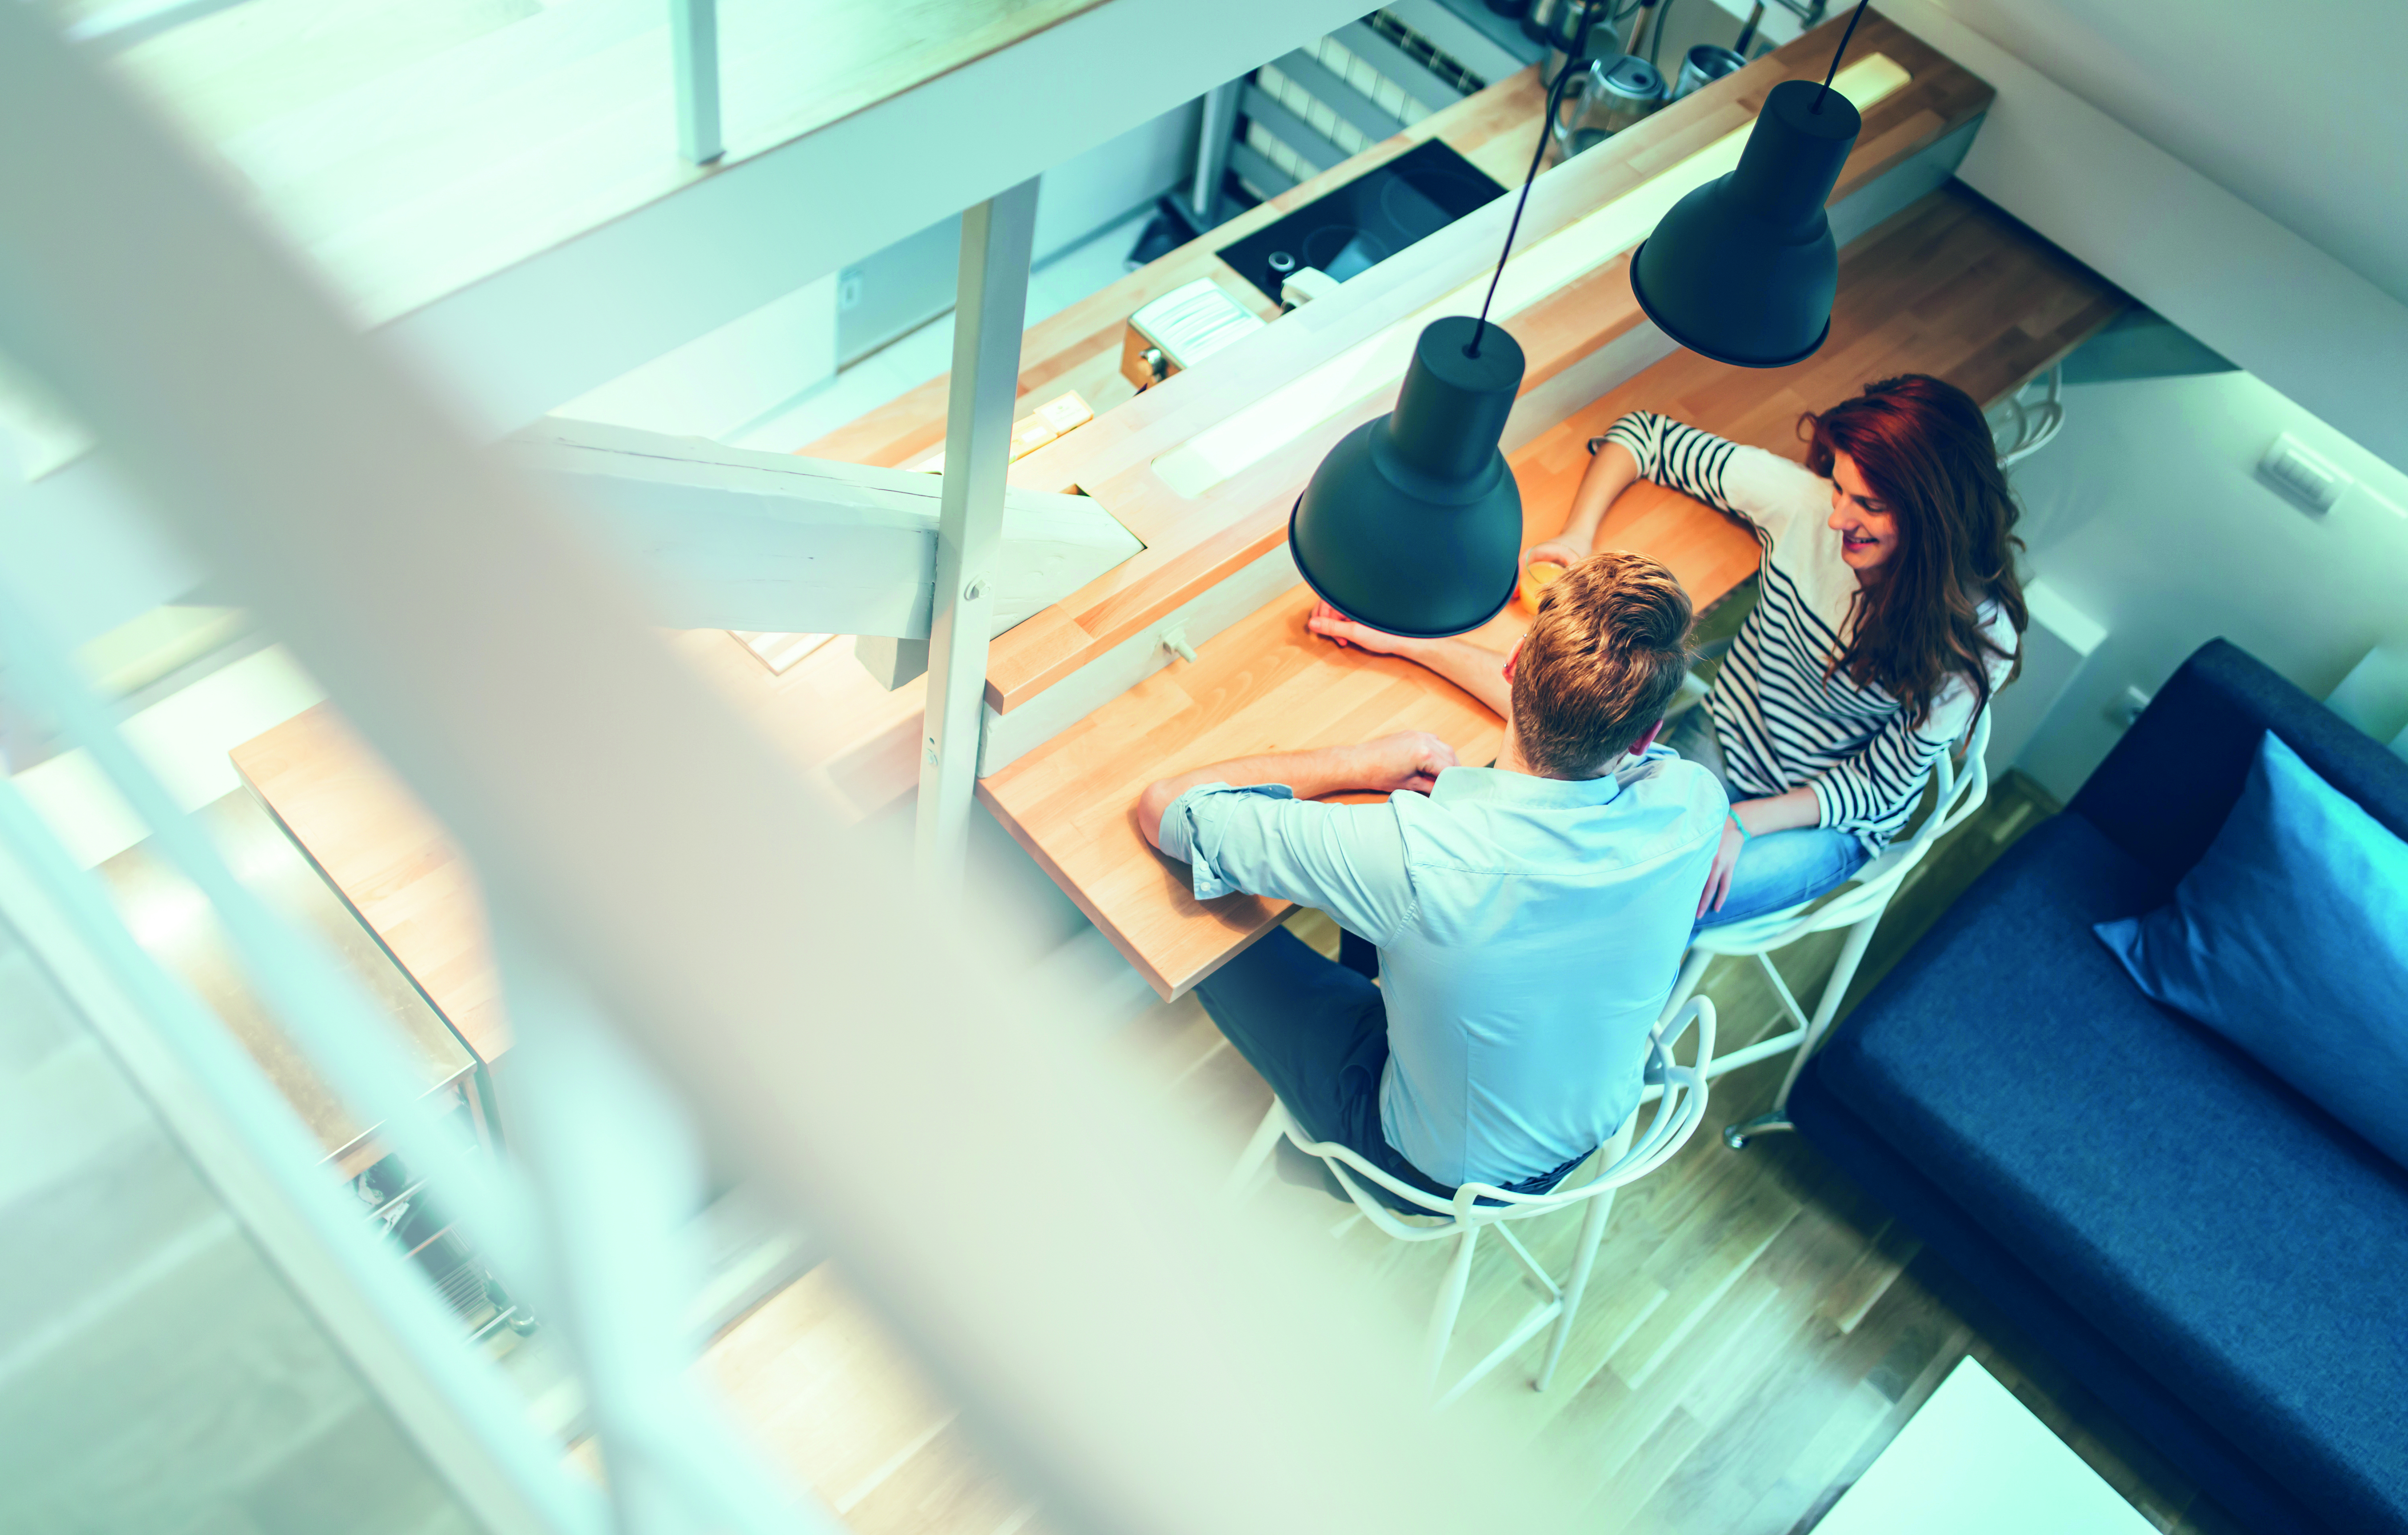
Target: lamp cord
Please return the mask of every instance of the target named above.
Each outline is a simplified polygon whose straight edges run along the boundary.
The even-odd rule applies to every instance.
[[[1576,68],[1588,62],[1584,55],[1569,55],[1547,93],[1538,145],[1528,168],[1498,264],[1481,307],[1473,336],[1464,351],[1467,357],[1477,358],[1486,324],[1486,318],[1508,258],[1531,189],[1554,130],[1562,92]]]
[[[1821,89],[1809,113],[1818,113],[1829,89],[1853,34],[1865,7],[1862,0],[1858,4],[1852,12]]]

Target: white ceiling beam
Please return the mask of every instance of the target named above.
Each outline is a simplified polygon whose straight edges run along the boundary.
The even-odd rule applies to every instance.
[[[774,150],[746,159],[390,323],[383,330],[451,384],[474,430],[495,438],[679,346],[954,212],[982,201],[1356,18],[1365,0],[1219,0],[1206,13],[1187,0],[1113,0]]]

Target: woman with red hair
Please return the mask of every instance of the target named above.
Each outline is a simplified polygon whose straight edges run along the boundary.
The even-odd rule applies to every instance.
[[[1688,494],[1748,526],[1762,545],[1758,597],[1702,706],[1677,719],[1666,740],[1723,780],[1732,810],[1698,912],[1700,926],[1732,922],[1806,900],[1842,882],[1909,823],[1932,768],[2015,671],[2027,611],[2014,561],[2015,509],[1982,411],[1962,391],[1933,377],[1912,375],[1873,383],[1857,397],[1799,422],[1809,444],[1803,466],[1646,411],[1629,413],[1590,446],[1593,456],[1562,536],[1526,551],[1522,560],[1569,564],[1588,553],[1607,509],[1639,477]]]

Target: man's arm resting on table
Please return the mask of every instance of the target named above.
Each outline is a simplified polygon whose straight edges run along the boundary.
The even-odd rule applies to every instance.
[[[1442,768],[1456,765],[1456,755],[1445,742],[1425,732],[1403,732],[1356,745],[1242,757],[1155,781],[1140,796],[1138,808],[1139,827],[1151,844],[1159,849],[1162,816],[1182,795],[1201,784],[1225,783],[1237,787],[1271,783],[1286,784],[1299,798],[1311,799],[1351,790],[1387,792],[1407,789],[1427,792]]]

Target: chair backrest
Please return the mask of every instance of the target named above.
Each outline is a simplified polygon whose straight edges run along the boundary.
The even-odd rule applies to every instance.
[[[1986,799],[1988,781],[1985,757],[1990,732],[1990,710],[1984,706],[1956,749],[1942,754],[1934,768],[1931,808],[1915,828],[1860,868],[1853,879],[1822,905],[1798,917],[1795,909],[1749,920],[1748,927],[1779,927],[1782,936],[1767,947],[1778,947],[1808,933],[1850,925],[1881,910],[1905,877],[1939,839],[1978,811]]]
[[[1710,998],[1693,997],[1681,1011],[1650,1030],[1645,1077],[1664,1086],[1652,1116],[1624,1153],[1577,1189],[1539,1195],[1516,1193],[1481,1184],[1464,1184],[1450,1201],[1402,1183],[1342,1144],[1297,1140],[1301,1149],[1323,1159],[1364,1215],[1392,1236],[1417,1241],[1467,1226],[1481,1226],[1541,1215],[1590,1198],[1651,1173],[1675,1155],[1704,1120],[1709,1092],[1703,1068],[1714,1058],[1715,1010]],[[1396,1213],[1364,1184],[1374,1184],[1449,1221],[1449,1226],[1409,1228],[1397,1220]],[[1673,1049],[1694,1022],[1698,1035],[1693,1066],[1678,1065]]]

